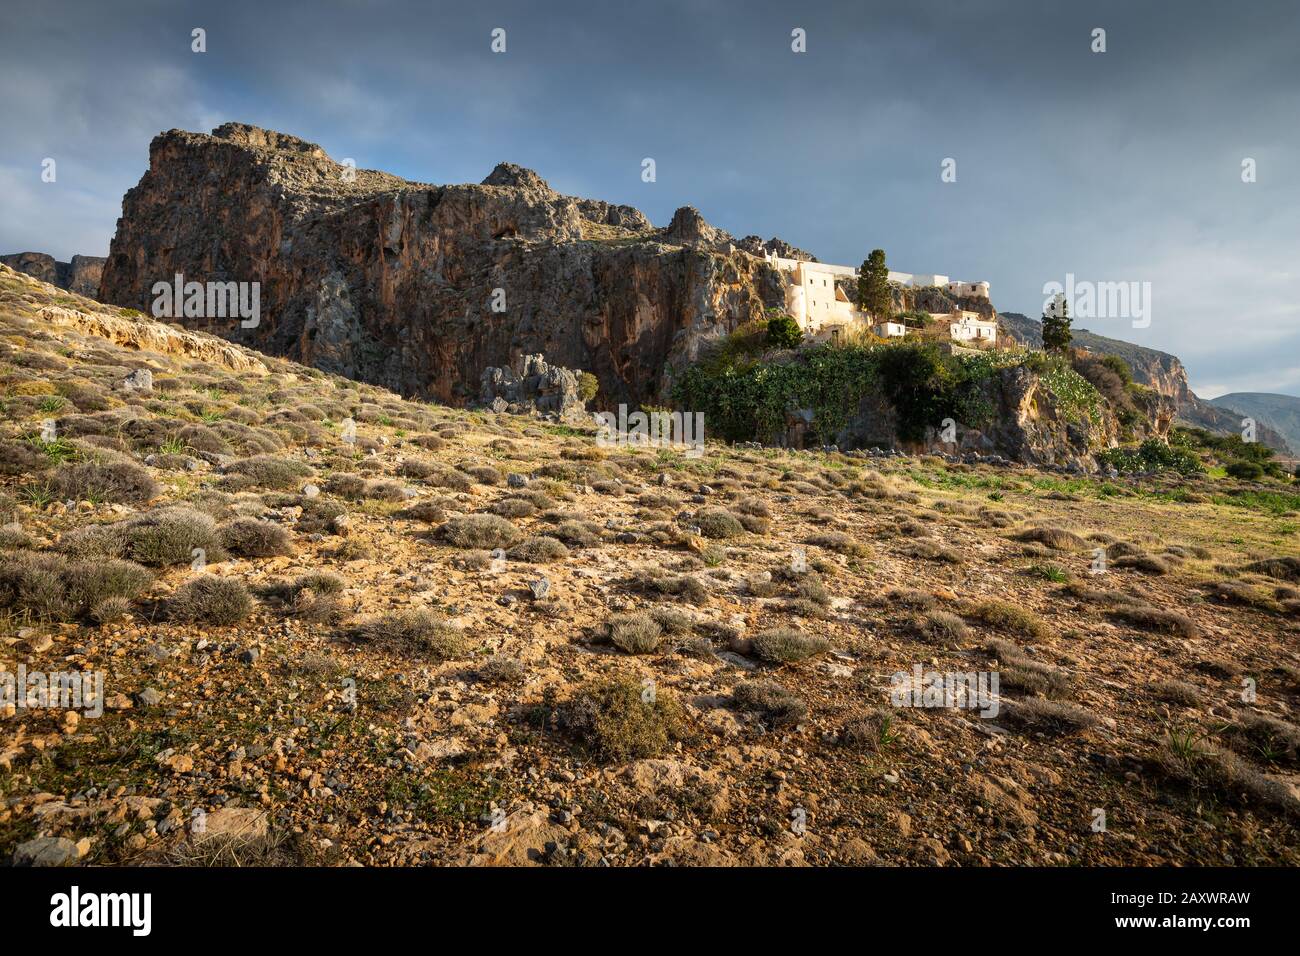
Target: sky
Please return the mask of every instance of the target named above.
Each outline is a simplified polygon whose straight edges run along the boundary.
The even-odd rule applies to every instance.
[[[1050,283],[1135,283],[1139,295],[1122,314],[1077,316],[1076,327],[1175,353],[1203,398],[1239,390],[1300,394],[1300,4],[1293,1],[1044,3],[1040,0],[923,0],[783,3],[701,0],[406,3],[366,0],[219,3],[43,0],[6,19],[0,42],[0,252],[106,255],[125,191],[144,174],[151,137],[171,127],[203,132],[230,120],[272,128],[318,143],[334,157],[427,183],[479,182],[501,160],[532,167],[560,192],[635,205],[661,226],[684,204],[735,235],[778,236],[830,263],[857,264],[879,246],[894,270],[990,281],[996,308],[1040,316]],[[206,31],[206,53],[192,51],[193,29]],[[655,159],[655,182],[642,181],[643,159]],[[491,50],[495,29],[505,30],[505,53]],[[55,160],[55,182],[41,180],[44,160]]]

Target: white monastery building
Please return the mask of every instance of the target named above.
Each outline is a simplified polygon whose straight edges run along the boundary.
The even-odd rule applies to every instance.
[[[817,335],[833,327],[871,323],[870,317],[858,310],[838,285],[838,279],[856,279],[859,271],[854,267],[783,258],[769,253],[764,256],[766,262],[786,275],[786,310],[799,324],[806,334]],[[952,295],[988,299],[990,286],[987,281],[971,282],[955,281],[939,274],[911,274],[890,271],[888,277],[890,282],[909,288],[940,287]],[[935,317],[951,321],[952,340],[957,341],[996,342],[996,323],[984,320],[978,313],[963,312],[959,315]],[[884,321],[872,326],[875,334],[888,338],[904,338],[907,331],[902,322]]]

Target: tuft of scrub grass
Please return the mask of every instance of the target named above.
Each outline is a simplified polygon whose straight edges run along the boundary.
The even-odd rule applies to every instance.
[[[898,735],[894,725],[895,715],[886,709],[872,709],[866,716],[846,722],[839,735],[839,742],[845,746],[861,752],[872,753],[882,751],[896,741]]]
[[[1041,526],[1025,529],[1014,535],[1014,539],[1025,542],[1036,542],[1056,550],[1081,550],[1088,547],[1088,542],[1081,536],[1073,532],[1062,528],[1050,526]]]
[[[282,527],[274,523],[248,518],[239,518],[222,527],[219,532],[222,545],[232,553],[246,558],[269,557],[290,554],[293,550],[290,534]]]
[[[1077,705],[1065,702],[1033,697],[1019,700],[1002,700],[1000,710],[1006,722],[1027,729],[1050,735],[1060,735],[1082,731],[1099,723],[1099,718],[1091,712]]]
[[[272,490],[286,490],[294,487],[302,479],[311,474],[311,469],[303,463],[293,459],[267,454],[249,457],[232,463],[224,469],[227,476],[239,476],[245,480],[241,482],[231,482],[232,485],[256,486]]]
[[[545,536],[534,536],[524,540],[507,552],[507,557],[511,560],[539,564],[560,561],[568,557],[570,553],[567,547],[556,538]]]
[[[55,472],[51,488],[56,498],[134,504],[146,502],[157,495],[158,487],[148,470],[131,462],[121,461],[88,461],[64,465]]]
[[[253,600],[244,582],[236,578],[203,575],[185,584],[174,593],[168,603],[168,614],[174,620],[207,625],[224,626],[240,622],[252,614]]]
[[[904,555],[920,559],[957,564],[963,563],[963,558],[956,550],[933,539],[923,538],[906,544],[900,549]]]
[[[352,639],[361,643],[390,645],[441,661],[466,656],[472,649],[471,642],[461,629],[448,622],[444,616],[428,609],[411,609],[373,618],[358,624],[351,632]]]
[[[744,527],[736,516],[727,509],[715,506],[700,509],[689,522],[700,528],[700,533],[705,537],[713,539],[725,539],[735,537],[744,533]]]
[[[522,683],[526,676],[526,668],[522,661],[508,656],[498,654],[487,658],[476,672],[477,679],[485,683],[501,685],[516,685]]]
[[[604,762],[619,762],[656,757],[666,752],[671,743],[685,738],[687,729],[681,705],[673,698],[661,692],[648,693],[635,678],[623,677],[612,681],[588,686],[580,690],[557,710],[559,725],[593,756]]]
[[[118,559],[72,560],[60,554],[32,552],[8,554],[0,565],[0,607],[46,620],[71,621],[88,614],[95,605],[108,598],[134,599],[151,583],[152,577],[148,570],[135,563]]]
[[[955,648],[968,638],[969,630],[962,618],[955,614],[940,610],[929,610],[911,619],[910,628],[920,639],[926,643],[945,648]]]
[[[825,638],[806,634],[790,627],[774,627],[756,633],[751,640],[753,654],[763,660],[775,663],[788,663],[800,661],[828,651],[831,644]]]
[[[1191,618],[1180,612],[1155,607],[1145,603],[1124,603],[1109,609],[1107,613],[1115,619],[1143,630],[1170,634],[1185,637],[1196,637],[1201,633],[1199,628]]]
[[[1182,681],[1172,679],[1153,682],[1148,686],[1148,691],[1155,699],[1169,703],[1192,707],[1199,706],[1203,701],[1203,696],[1200,690],[1192,684]]]
[[[521,533],[517,527],[507,520],[492,514],[476,514],[451,519],[439,528],[440,535],[452,545],[462,548],[491,550],[510,547],[519,537]]]
[[[1050,636],[1050,629],[1034,612],[1009,602],[998,599],[986,599],[962,609],[963,617],[976,620],[1029,641],[1043,640]]]
[[[652,654],[659,648],[663,634],[663,628],[657,620],[645,611],[613,615],[605,624],[605,634],[610,643],[629,654]]]
[[[1282,811],[1293,817],[1300,817],[1300,800],[1283,782],[1265,776],[1236,754],[1219,746],[1208,733],[1175,727],[1168,730],[1162,742],[1156,759],[1157,765],[1167,778],[1197,791],[1203,791],[1247,804],[1258,804]]]
[[[749,682],[739,685],[733,690],[733,702],[739,708],[761,714],[764,718],[776,725],[791,725],[800,723],[808,717],[808,707],[804,700],[797,694],[777,682],[762,680]]]
[[[1240,717],[1224,731],[1223,737],[1232,748],[1266,765],[1281,765],[1296,767],[1300,754],[1300,727],[1280,719],[1265,714],[1247,713]]]
[[[848,535],[840,532],[823,532],[809,537],[804,541],[808,544],[830,550],[851,557],[861,556],[866,553],[866,548]]]

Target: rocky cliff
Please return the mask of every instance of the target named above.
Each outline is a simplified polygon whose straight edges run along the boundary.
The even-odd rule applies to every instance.
[[[74,255],[69,263],[58,261],[48,254],[33,252],[24,252],[0,256],[0,263],[17,271],[22,272],[49,284],[92,298],[97,296],[106,259],[102,257]]]
[[[1223,434],[1240,434],[1242,417],[1231,410],[1226,410],[1199,398],[1189,387],[1186,370],[1180,360],[1172,354],[1095,334],[1084,329],[1075,329],[1072,336],[1075,345],[1097,353],[1117,355],[1125,360],[1131,369],[1135,381],[1173,399],[1176,406],[1176,422]],[[1000,313],[999,319],[1003,328],[1019,341],[1031,347],[1042,348],[1041,323],[1020,313]],[[1269,424],[1262,420],[1257,426],[1257,436],[1261,442],[1284,454],[1292,453],[1284,436]]]
[[[152,284],[181,272],[187,282],[260,282],[261,317],[256,328],[243,329],[236,320],[181,318],[234,341],[412,395],[459,403],[477,399],[484,367],[510,367],[523,355],[540,354],[553,364],[595,373],[605,401],[641,402],[658,394],[667,368],[692,360],[702,344],[782,303],[779,275],[689,208],[679,210],[669,227],[657,230],[633,207],[560,195],[534,172],[503,162],[481,184],[436,186],[339,165],[315,145],[288,135],[229,123],[208,135],[172,130],[151,143],[149,171],[126,195],[99,294],[104,301],[149,312]]]

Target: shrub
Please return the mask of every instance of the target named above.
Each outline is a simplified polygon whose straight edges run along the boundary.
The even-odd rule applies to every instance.
[[[115,526],[108,526],[99,533],[107,546],[115,531],[123,538],[126,556],[145,565],[161,567],[190,563],[194,557],[194,549],[202,550],[205,561],[217,561],[224,558],[215,522],[211,516],[191,508],[176,506],[153,511],[127,522],[119,532]],[[90,543],[90,535],[85,538],[86,544]]]
[[[333,533],[336,529],[334,522],[336,518],[346,514],[347,508],[339,502],[317,497],[301,499],[302,512],[296,525],[298,531],[305,533]]]
[[[234,462],[225,468],[226,475],[236,475],[246,477],[253,485],[274,490],[284,490],[292,488],[303,478],[311,474],[311,469],[301,462],[292,459],[269,455],[257,455]]]
[[[806,719],[808,712],[807,704],[796,694],[777,682],[771,681],[754,681],[738,685],[733,692],[733,702],[742,709],[759,712],[774,724],[797,724]]]
[[[518,538],[521,531],[508,521],[496,515],[488,514],[477,514],[451,519],[440,527],[439,532],[443,538],[456,547],[491,550],[510,547]]]
[[[583,688],[558,709],[559,725],[596,758],[608,762],[618,762],[655,757],[665,752],[672,741],[685,738],[686,729],[681,707],[674,699],[663,693],[646,694],[637,680],[627,677]]]
[[[645,612],[635,612],[615,615],[605,624],[606,635],[610,643],[629,654],[649,654],[658,649],[663,631],[662,627],[655,619]]]
[[[1028,640],[1040,640],[1050,636],[1050,630],[1038,616],[1029,610],[1008,602],[996,599],[988,599],[970,606],[963,611],[964,616],[984,623]]]
[[[220,528],[221,543],[231,552],[242,557],[269,557],[291,553],[293,549],[289,533],[279,525],[250,518],[240,518]]]
[[[584,404],[589,402],[596,397],[599,391],[599,381],[595,375],[587,371],[581,371],[578,376],[578,394],[580,399]]]
[[[1097,724],[1100,719],[1089,711],[1070,703],[1037,698],[1029,698],[1015,701],[1004,699],[1001,703],[1001,711],[1006,722],[1047,734],[1062,734],[1080,731]]]
[[[1239,460],[1231,462],[1224,467],[1227,475],[1240,480],[1253,481],[1262,478],[1264,471],[1263,467],[1254,461]]]
[[[523,682],[526,674],[525,665],[520,660],[502,655],[493,655],[485,660],[477,672],[478,679],[486,683],[495,684],[518,684]]]
[[[331,476],[323,483],[323,490],[330,494],[350,500],[359,500],[365,497],[367,482],[365,478],[359,475],[351,473],[340,473]]]
[[[72,620],[85,615],[99,602],[109,598],[133,599],[148,586],[153,578],[146,569],[132,562],[116,559],[101,559],[90,561],[71,560],[60,554],[24,552],[7,555],[0,565],[0,606],[43,619]]]
[[[1016,540],[1030,542],[1037,542],[1057,550],[1080,550],[1088,546],[1087,542],[1080,536],[1068,530],[1056,527],[1034,527],[1022,531],[1015,535]]]
[[[1152,683],[1149,687],[1149,691],[1157,700],[1187,706],[1199,706],[1202,701],[1202,693],[1193,685],[1179,680],[1167,680]]]
[[[405,500],[407,496],[405,487],[401,483],[389,480],[374,480],[366,483],[364,491],[365,497],[379,501],[396,502]]]
[[[593,547],[599,544],[601,540],[597,527],[586,522],[575,520],[565,520],[552,530],[542,531],[544,535],[555,537],[569,545],[582,548]]]
[[[734,537],[743,533],[744,529],[738,519],[727,509],[719,507],[709,507],[702,509],[696,513],[692,521],[699,528],[702,535],[709,538],[720,539]]]
[[[566,546],[555,538],[544,536],[535,536],[524,540],[507,552],[507,557],[512,560],[533,563],[549,563],[562,560],[568,556],[570,552]]]
[[[108,462],[88,461],[61,467],[54,475],[53,490],[58,498],[80,500],[86,499],[122,503],[141,503],[149,500],[157,494],[158,488],[148,470],[131,462],[120,461]]]
[[[7,441],[0,443],[0,474],[11,475],[24,475],[42,472],[50,466],[51,460],[28,443]]]
[[[786,627],[775,627],[758,632],[752,639],[753,654],[766,661],[780,663],[787,663],[802,660],[827,651],[830,645],[826,639],[818,636],[807,635],[795,629]]]
[[[174,620],[195,623],[222,626],[235,624],[249,616],[253,608],[253,601],[242,579],[204,575],[194,579],[177,590],[172,596],[168,605],[168,613]]]
[[[676,575],[666,574],[657,568],[639,571],[634,577],[633,586],[651,593],[664,594],[682,598],[688,603],[695,605],[703,604],[708,600],[709,594],[707,587],[696,577],[689,575]]]
[[[130,601],[122,597],[106,597],[96,602],[89,610],[89,617],[97,624],[104,625],[121,621],[130,613],[132,606]]]
[[[1156,438],[1150,438],[1137,447],[1127,446],[1099,452],[1096,457],[1102,465],[1108,465],[1120,472],[1155,472],[1170,470],[1186,475],[1202,474],[1205,470],[1198,457],[1188,448],[1175,444],[1170,444]]]
[[[766,343],[775,348],[788,349],[798,347],[803,338],[803,333],[796,319],[789,315],[782,314],[771,318],[766,325]]]
[[[947,648],[955,647],[968,637],[968,629],[962,618],[957,615],[939,610],[930,610],[912,619],[911,628],[925,642]]]
[[[507,498],[496,502],[490,508],[491,512],[505,518],[522,518],[531,516],[538,510],[531,501],[520,498]]]
[[[446,517],[444,510],[437,502],[430,500],[424,500],[413,504],[397,513],[395,517],[424,522],[428,524],[440,524],[445,521]]]
[[[861,544],[844,533],[831,531],[813,535],[806,539],[806,543],[852,557],[864,554],[866,550]]]
[[[382,616],[362,623],[352,630],[353,639],[365,643],[390,644],[428,656],[436,660],[446,660],[467,655],[472,649],[472,644],[463,631],[446,620],[442,615],[427,609],[412,609]]]
[[[495,485],[499,484],[503,481],[503,477],[500,471],[493,466],[484,464],[471,466],[464,469],[465,472],[478,482],[487,485]]]

